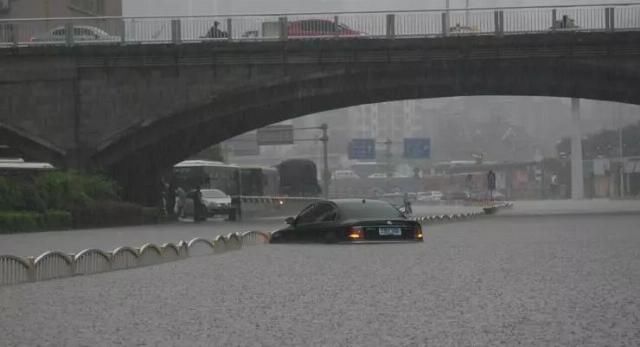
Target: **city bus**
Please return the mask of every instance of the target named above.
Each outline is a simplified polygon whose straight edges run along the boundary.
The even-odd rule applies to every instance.
[[[0,159],[0,176],[23,176],[27,177],[43,172],[55,170],[55,167],[48,163],[36,162],[26,162],[22,159]]]
[[[199,186],[202,189],[218,189],[229,195],[238,195],[239,191],[238,187],[239,166],[215,161],[197,160],[188,160],[176,164],[173,169],[173,175],[176,186],[180,187],[187,191],[192,190]]]
[[[174,166],[173,173],[176,185],[188,191],[194,189],[198,186],[202,189],[218,189],[232,196],[240,195],[245,196],[274,196],[279,194],[279,176],[278,172],[275,168],[271,168],[256,166],[241,166],[214,161],[196,160],[186,160]]]

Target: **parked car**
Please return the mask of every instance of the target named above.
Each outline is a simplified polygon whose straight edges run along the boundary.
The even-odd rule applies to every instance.
[[[465,191],[450,191],[452,192],[448,192],[443,195],[443,200],[469,200],[471,197],[470,193]]]
[[[121,40],[121,38],[117,36],[113,36],[101,29],[93,26],[77,25],[73,27],[73,42],[117,42]],[[47,32],[34,35],[31,39],[32,42],[55,42],[66,41],[67,31],[66,33],[67,28],[63,25],[58,27],[54,28]]]
[[[421,192],[417,193],[417,201],[426,202],[440,201],[443,197],[444,196],[442,192],[438,191],[429,191],[425,192]]]
[[[222,191],[218,189],[201,189],[202,197],[202,201],[207,210],[208,216],[211,217],[218,215],[222,215],[227,216],[230,220],[234,220],[236,211],[234,206],[232,204],[231,197]]]
[[[202,189],[201,192],[202,197],[201,201],[203,208],[207,210],[203,214],[203,216],[206,212],[206,217],[223,216],[227,216],[229,220],[236,220],[236,208],[232,204],[231,197],[219,189]],[[193,196],[192,192],[186,202],[184,209],[184,216],[193,216],[194,207],[193,200]]]
[[[412,241],[419,242],[423,241],[423,234],[421,226],[418,222],[409,219],[395,207],[385,201],[360,199],[346,199],[342,200],[324,200],[313,203],[302,210],[296,218],[290,217],[286,219],[288,227],[272,232],[271,243],[300,242],[323,242],[327,243],[373,241]]]
[[[387,175],[384,173],[374,173],[370,175],[369,174],[368,178],[378,179],[387,178]]]

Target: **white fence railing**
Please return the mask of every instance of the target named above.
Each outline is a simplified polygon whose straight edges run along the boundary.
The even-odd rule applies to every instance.
[[[259,41],[301,39],[332,39],[429,37],[467,35],[497,35],[531,33],[548,33],[556,31],[624,31],[640,29],[640,4],[607,4],[605,5],[490,8],[410,11],[324,13],[281,14],[265,15],[231,15],[176,17],[109,17],[26,19],[10,19],[0,20],[0,46],[27,45],[51,45],[170,43],[183,43],[227,40],[238,41]]]
[[[0,255],[0,285],[6,285],[83,275],[161,264],[167,262],[175,261],[189,257],[219,254],[229,251],[241,249],[243,245],[256,245],[268,243],[270,235],[267,233],[255,231],[240,233],[232,233],[225,236],[219,236],[212,240],[201,238],[197,238],[188,242],[182,241],[176,244],[167,243],[160,246],[148,243],[139,248],[120,247],[108,252],[98,249],[87,249],[75,254],[68,254],[56,251],[49,251],[44,253],[36,258],[7,255]]]

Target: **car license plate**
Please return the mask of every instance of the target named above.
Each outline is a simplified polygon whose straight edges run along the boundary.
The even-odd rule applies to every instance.
[[[379,228],[379,235],[382,236],[401,236],[402,232],[401,228]]]

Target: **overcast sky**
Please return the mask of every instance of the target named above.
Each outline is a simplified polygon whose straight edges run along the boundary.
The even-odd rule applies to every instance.
[[[446,0],[308,0],[124,0],[123,11],[125,16],[204,15],[222,14],[275,13],[312,12],[354,11],[383,10],[400,10],[433,9],[444,8]],[[502,0],[470,0],[470,7],[536,6],[570,4],[597,4],[626,2],[631,3],[640,3],[640,0]],[[466,0],[451,0],[451,8],[464,8]]]

